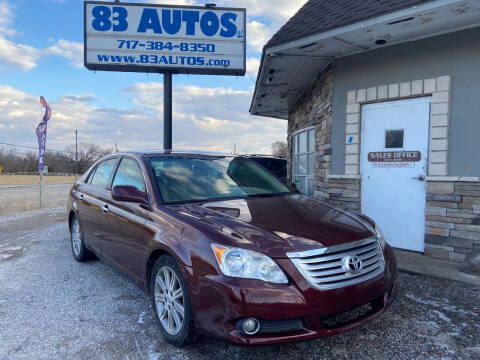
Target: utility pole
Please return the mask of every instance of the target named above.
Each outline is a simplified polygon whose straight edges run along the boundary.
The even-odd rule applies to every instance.
[[[77,180],[78,174],[78,130],[75,130],[75,180]]]
[[[163,75],[164,85],[163,89],[164,93],[164,150],[172,150],[172,72],[165,72]]]

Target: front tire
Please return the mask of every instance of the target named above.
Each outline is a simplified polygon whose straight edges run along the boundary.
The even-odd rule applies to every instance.
[[[152,274],[150,288],[151,292],[152,303],[159,328],[164,338],[170,343],[176,346],[184,346],[194,341],[196,336],[193,321],[190,299],[188,293],[188,288],[180,268],[177,263],[171,256],[163,255],[156,262]]]
[[[80,224],[76,215],[73,215],[71,222],[70,228],[71,242],[72,252],[74,259],[78,262],[84,262],[89,260],[92,258],[92,254],[89,250],[85,248],[83,234],[81,230]]]

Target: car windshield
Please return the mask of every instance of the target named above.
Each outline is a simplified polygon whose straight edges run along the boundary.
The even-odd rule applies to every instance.
[[[157,157],[149,159],[158,188],[165,203],[203,202],[220,200],[225,199],[255,197],[260,196],[274,196],[290,194],[291,190],[273,175],[251,160],[239,157],[206,157]]]

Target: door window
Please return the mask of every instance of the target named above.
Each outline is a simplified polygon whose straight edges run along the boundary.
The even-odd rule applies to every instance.
[[[315,162],[315,128],[310,128],[297,133],[293,137],[293,181],[300,192],[308,196],[313,196],[313,186]]]
[[[128,158],[123,158],[119,166],[113,182],[112,186],[127,185],[136,187],[139,191],[145,191],[145,185],[143,175],[139,166],[135,160]]]
[[[110,182],[113,171],[117,162],[117,158],[113,158],[103,162],[98,165],[92,178],[90,184],[100,188],[107,189]]]
[[[387,149],[392,148],[403,148],[404,146],[404,130],[386,130],[385,135],[385,148]]]

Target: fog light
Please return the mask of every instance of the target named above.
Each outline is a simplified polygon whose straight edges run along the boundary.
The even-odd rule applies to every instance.
[[[242,327],[244,332],[248,335],[252,335],[256,334],[259,330],[260,328],[260,324],[258,320],[254,318],[249,318],[251,319],[246,319],[243,323]]]

